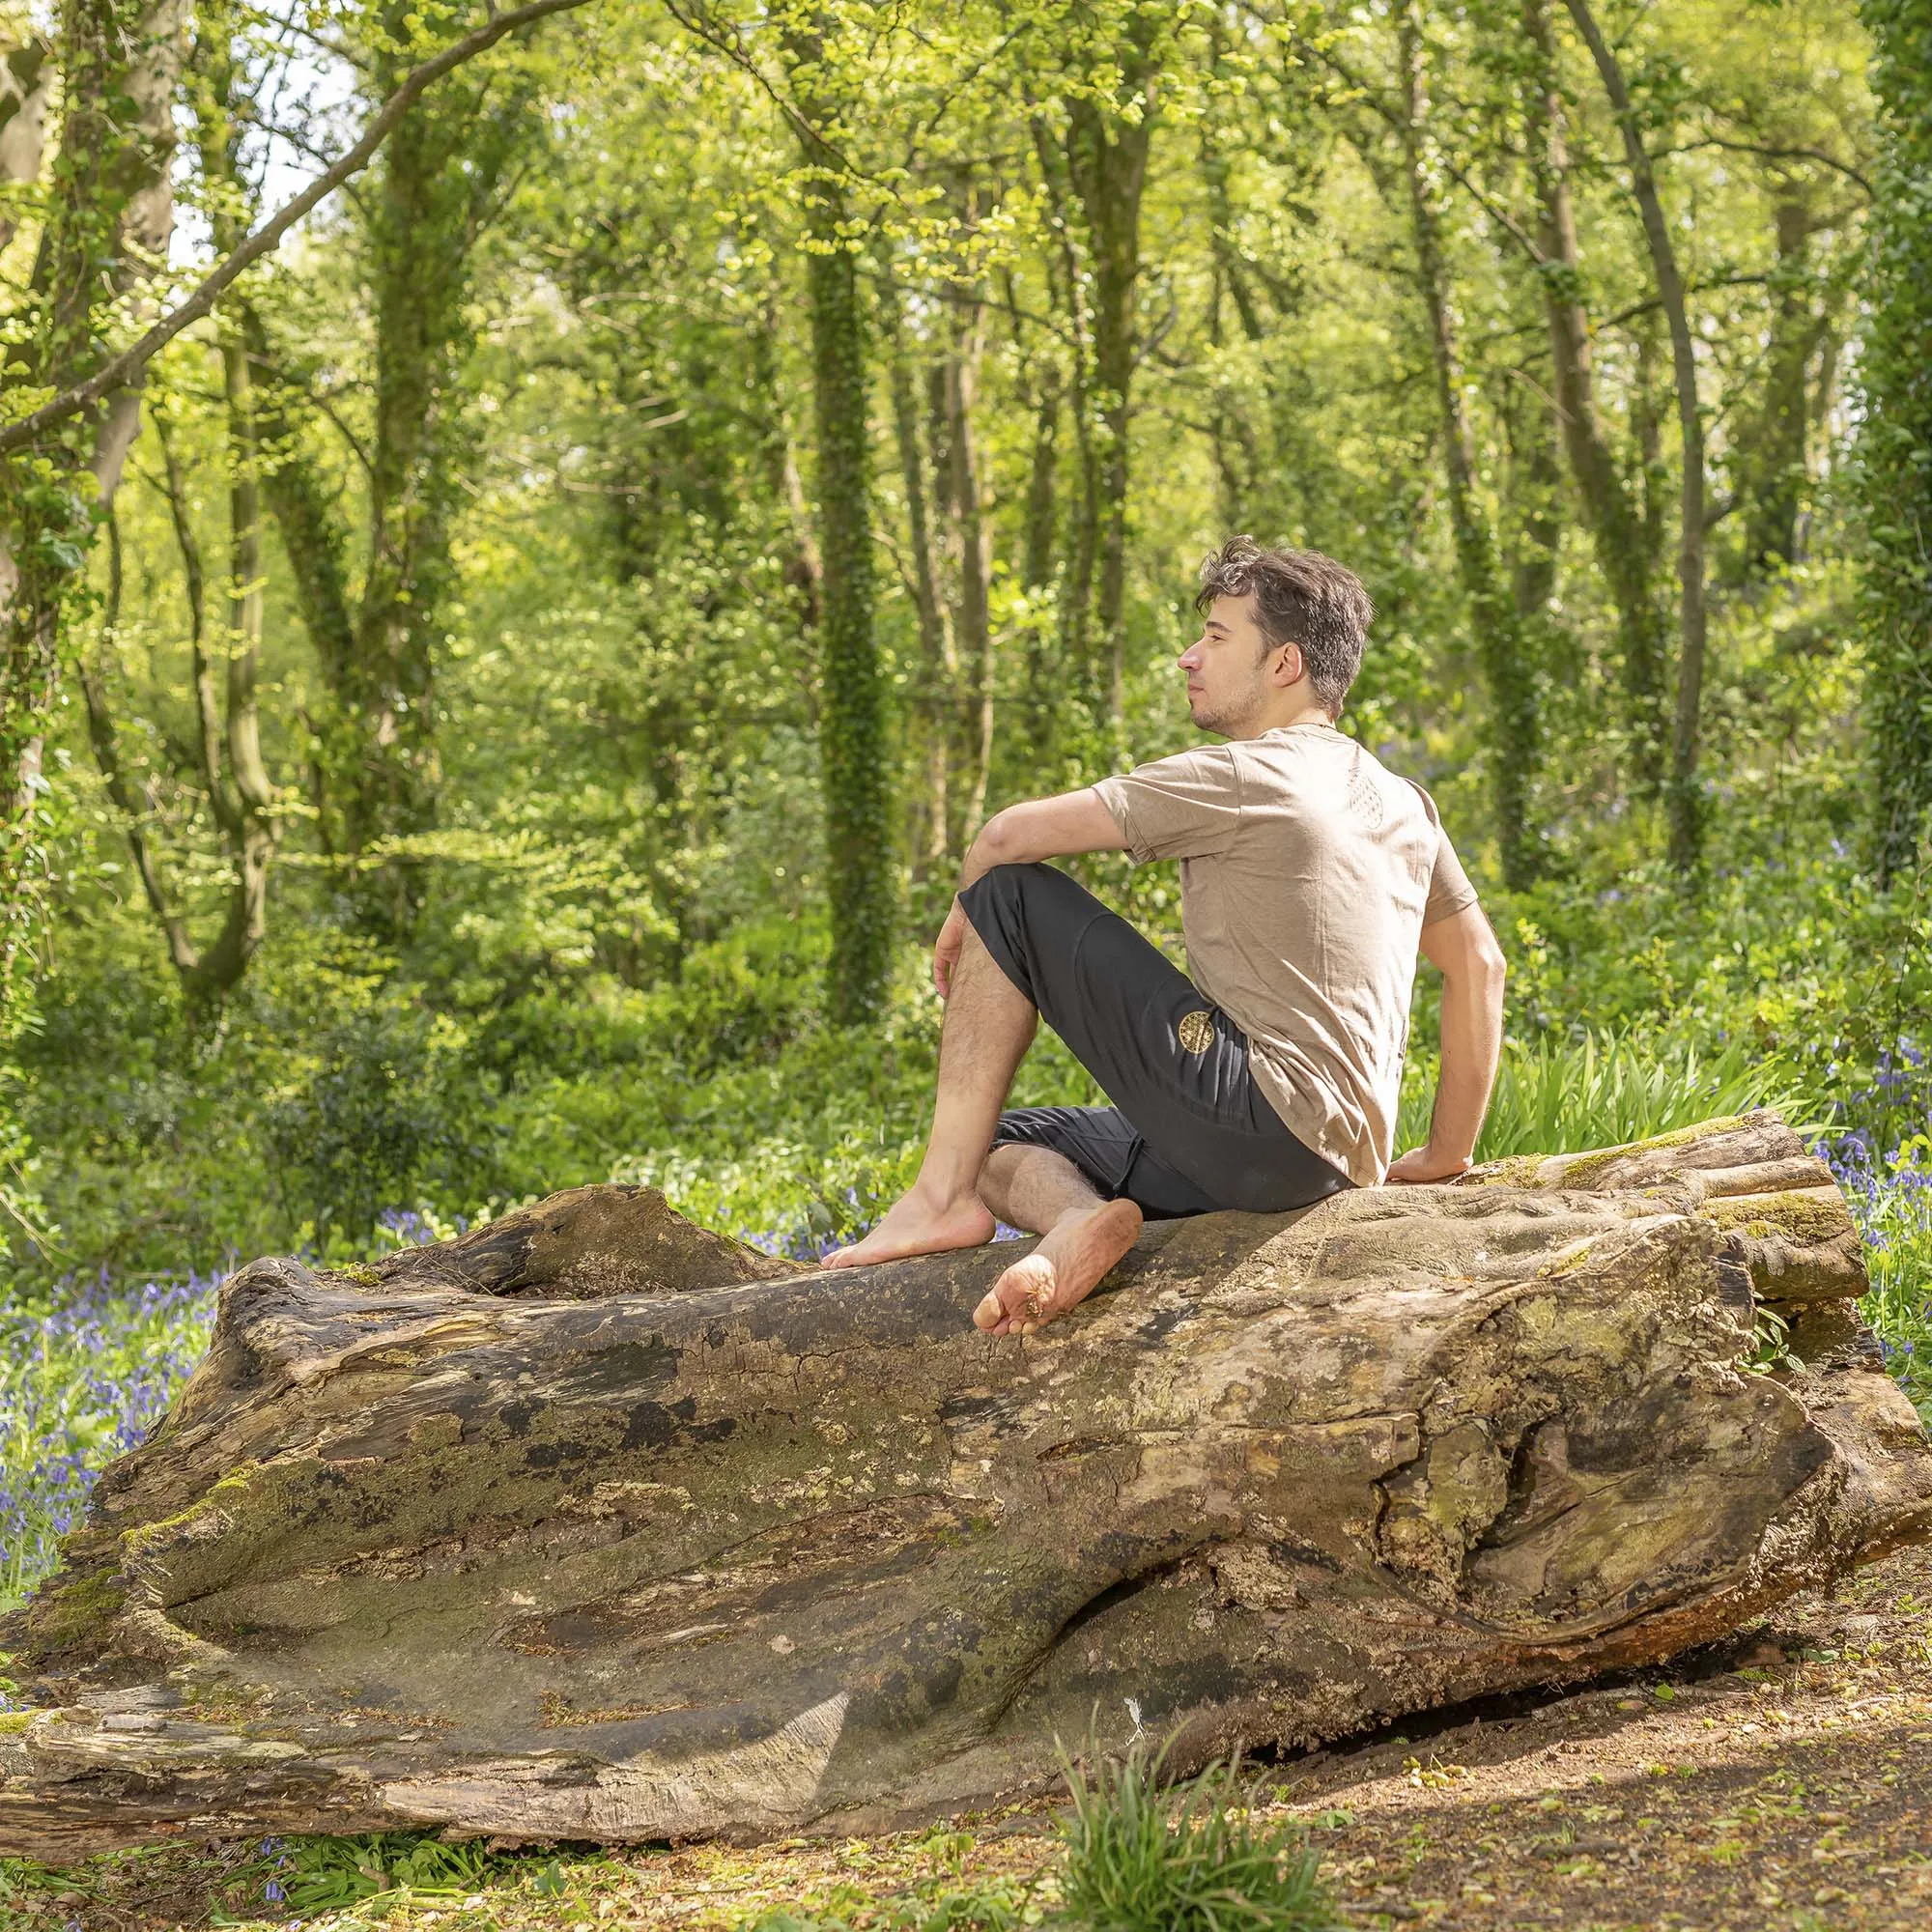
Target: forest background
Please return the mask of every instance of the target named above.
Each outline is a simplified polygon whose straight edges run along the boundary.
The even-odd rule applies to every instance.
[[[1932,913],[1932,7],[1921,0],[1501,0],[1343,6],[1083,0],[555,0],[502,13],[456,0],[70,0],[0,10],[0,347],[4,993],[0,1599],[33,1579],[103,1456],[138,1436],[201,1344],[211,1272],[262,1251],[364,1255],[584,1180],[653,1181],[694,1217],[803,1258],[867,1222],[910,1176],[929,1101],[939,1016],[923,955],[982,816],[1190,742],[1176,671],[1199,556],[1234,529],[1331,552],[1362,576],[1380,612],[1342,725],[1434,791],[1511,958],[1506,1076],[1483,1152],[1594,1145],[1769,1099],[1828,1145],[1874,1244],[1874,1314],[1900,1377],[1931,1413]],[[1082,868],[1124,912],[1178,947],[1175,877],[1102,858]],[[1419,983],[1404,1132],[1418,1141],[1433,1075],[1433,984]],[[1026,1099],[1088,1097],[1080,1070],[1045,1040],[1021,1075]],[[249,261],[250,236],[328,167],[346,185]]]

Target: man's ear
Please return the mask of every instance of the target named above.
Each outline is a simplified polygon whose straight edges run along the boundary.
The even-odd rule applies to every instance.
[[[1289,688],[1300,682],[1306,674],[1305,660],[1300,646],[1293,641],[1281,647],[1282,655],[1272,678],[1277,688]]]

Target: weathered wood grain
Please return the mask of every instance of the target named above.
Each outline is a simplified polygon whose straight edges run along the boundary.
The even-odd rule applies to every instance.
[[[1832,1345],[1804,1374],[1747,1374],[1754,1292],[1812,1279],[1770,1250],[1844,1252],[1845,1206],[1783,1123],[1762,1114],[1601,1154],[1499,1164],[1452,1186],[1347,1193],[1296,1217],[1220,1215],[1153,1227],[1090,1303],[1030,1340],[985,1338],[967,1314],[1015,1248],[802,1276],[680,1221],[647,1190],[578,1189],[470,1236],[345,1277],[265,1260],[228,1282],[211,1352],[155,1438],[106,1472],[60,1574],[0,1634],[45,1707],[0,1742],[0,1849],[59,1858],[180,1832],[352,1830],[428,1824],[512,1839],[636,1839],[865,1827],[978,1804],[1052,1783],[1058,1747],[1180,1729],[1183,1761],[1235,1742],[1303,1744],[1441,1702],[1656,1660],[1719,1634],[1765,1605],[1932,1530],[1932,1445],[1844,1308],[1854,1285],[1786,1297]]]

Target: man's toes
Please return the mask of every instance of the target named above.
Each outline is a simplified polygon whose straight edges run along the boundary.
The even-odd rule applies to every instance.
[[[1035,1255],[1014,1264],[1003,1274],[975,1310],[974,1322],[984,1331],[1003,1332],[1009,1322],[1016,1332],[1029,1332],[1048,1316],[1054,1286],[1053,1264]]]

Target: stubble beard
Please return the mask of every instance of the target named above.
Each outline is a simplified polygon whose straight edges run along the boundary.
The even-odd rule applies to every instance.
[[[1231,740],[1243,739],[1257,734],[1250,726],[1261,714],[1261,693],[1250,693],[1251,701],[1245,704],[1230,700],[1208,709],[1205,697],[1198,702],[1190,696],[1189,703],[1191,716],[1198,728]]]

